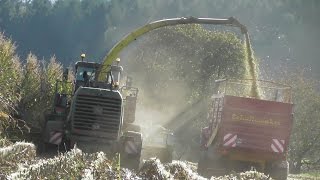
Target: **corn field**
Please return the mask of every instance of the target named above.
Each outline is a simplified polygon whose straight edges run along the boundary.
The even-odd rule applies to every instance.
[[[15,51],[15,45],[12,40],[7,38],[2,34],[0,34],[0,115],[0,137],[8,137],[11,139],[22,139],[19,137],[25,137],[24,134],[34,129],[39,129],[41,125],[44,113],[49,111],[53,102],[56,80],[61,80],[62,76],[63,68],[62,64],[58,63],[55,57],[52,57],[48,60],[40,60],[34,55],[30,53],[25,61],[20,60]],[[69,72],[70,76],[68,78],[71,82],[73,78]],[[72,87],[68,87],[69,92]]]

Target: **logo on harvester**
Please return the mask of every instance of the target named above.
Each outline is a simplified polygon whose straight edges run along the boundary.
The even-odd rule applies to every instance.
[[[283,153],[284,151],[285,140],[273,139],[272,138],[271,147],[272,151],[278,153]]]
[[[49,143],[59,145],[61,143],[62,139],[63,133],[59,131],[52,131],[51,133],[50,131],[50,136]]]
[[[238,143],[239,145],[238,139],[236,134],[233,134],[229,133],[225,135],[223,139],[223,146],[232,147],[236,147],[237,145]]]
[[[125,147],[124,149],[126,153],[131,154],[137,154],[138,152],[138,148],[134,141],[126,141],[125,143]]]

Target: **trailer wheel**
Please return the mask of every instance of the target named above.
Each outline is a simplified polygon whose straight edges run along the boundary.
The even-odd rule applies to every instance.
[[[208,158],[207,160],[206,152],[201,152],[200,157],[198,162],[197,171],[199,175],[206,176],[206,171],[208,166],[207,164]]]
[[[272,177],[277,180],[287,180],[288,173],[288,169],[280,168],[278,169],[274,169],[272,173],[271,172],[271,177]]]
[[[287,161],[279,161],[281,162],[276,162],[272,164],[270,168],[269,173],[271,177],[277,180],[287,180],[287,177],[289,173],[289,166]]]
[[[229,172],[228,167],[228,165],[229,161],[214,152],[214,148],[212,147],[211,146],[208,150],[201,152],[201,154],[198,163],[198,174],[199,174],[207,178],[211,178],[211,176],[222,176],[228,173]]]

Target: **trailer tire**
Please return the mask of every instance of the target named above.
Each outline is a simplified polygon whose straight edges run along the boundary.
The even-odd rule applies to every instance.
[[[287,180],[288,173],[288,169],[284,169],[283,168],[275,170],[272,172],[271,178],[272,177],[277,180]]]
[[[279,161],[281,162],[276,162],[272,164],[272,167],[271,165],[268,175],[269,173],[271,177],[276,180],[287,180],[287,177],[289,173],[289,166],[287,161],[281,161],[283,162]]]
[[[207,163],[208,160],[207,159],[206,152],[201,152],[197,167],[197,171],[199,175],[205,176],[206,175]]]
[[[201,154],[198,163],[198,174],[204,177],[209,178],[212,176],[216,176],[217,174],[214,172],[212,172],[212,169],[215,169],[219,168],[219,163],[217,159],[213,159],[209,158],[207,149],[206,151],[201,152]]]
[[[214,147],[209,147],[208,150],[206,150],[202,151],[199,159],[198,166],[198,174],[199,174],[207,178],[209,178],[212,176],[222,176],[228,173],[230,171],[227,169],[229,161],[226,161],[228,160],[224,158],[214,152]]]

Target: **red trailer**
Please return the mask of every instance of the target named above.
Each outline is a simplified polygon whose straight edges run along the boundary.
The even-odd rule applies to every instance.
[[[293,105],[291,101],[291,88],[288,86],[266,81],[259,81],[259,97],[252,97],[248,94],[251,83],[251,80],[224,80],[219,82],[217,93],[212,98],[212,103],[210,106],[208,116],[208,126],[202,129],[201,137],[202,153],[198,165],[198,172],[203,175],[207,176],[212,175],[221,175],[229,173],[232,171],[242,171],[249,170],[253,167],[260,171],[270,175],[276,179],[287,179],[288,165],[286,158],[289,139],[292,126]]]

